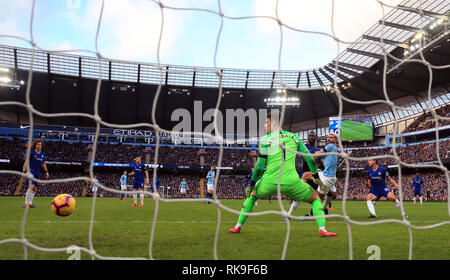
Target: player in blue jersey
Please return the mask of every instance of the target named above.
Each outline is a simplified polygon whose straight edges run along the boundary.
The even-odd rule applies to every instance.
[[[120,179],[121,192],[122,190],[123,192],[127,191],[127,171],[125,170]],[[120,199],[121,201],[125,201],[126,195],[125,193],[121,193]]]
[[[422,191],[424,188],[424,184],[423,180],[419,175],[419,173],[416,173],[416,177],[413,180],[413,182],[411,186],[414,190],[414,196],[413,198],[414,206],[416,206],[416,197],[419,197],[420,205],[421,206],[423,206],[423,196]]]
[[[313,189],[317,190],[318,186],[313,183],[314,179],[307,163],[302,157],[303,164],[302,169],[301,176],[302,180],[310,185]],[[317,137],[315,131],[310,131],[308,134],[308,142],[305,146],[311,154],[315,154],[321,152],[320,148],[316,146],[317,142]]]
[[[28,163],[31,170],[29,170],[34,177],[39,179],[41,174],[41,169],[44,169],[46,179],[48,179],[49,175],[45,160],[45,153],[42,151],[43,147],[43,140],[37,140],[32,143],[30,154],[30,158],[24,162],[23,169],[23,173],[27,173]],[[37,191],[37,187],[40,185],[36,181],[28,179],[26,179],[25,184],[28,188],[25,197],[25,201],[24,208],[26,207],[35,208],[32,202]]]
[[[140,206],[143,207],[144,205],[144,194],[143,192],[144,188],[144,184],[148,185],[149,179],[148,171],[146,170],[146,166],[142,162],[142,160],[140,156],[139,156],[135,158],[135,163],[130,165],[133,167],[133,171],[128,175],[130,176],[134,176],[133,185],[133,191],[141,191],[140,196]],[[130,206],[137,206],[137,193],[133,193],[133,199],[134,203]]]
[[[213,197],[214,188],[215,174],[215,168],[214,166],[210,166],[210,172],[209,170],[206,177],[207,181],[207,198],[208,198],[212,199]],[[204,200],[206,201],[203,202],[209,204],[212,202]]]
[[[386,185],[386,179],[396,188],[398,188],[398,184],[390,177],[388,171],[383,167],[378,165],[376,159],[368,160],[369,170],[367,171],[368,179],[368,185],[370,189],[370,193],[366,197],[367,204],[370,214],[369,218],[375,218],[377,217],[373,203],[374,201],[383,196],[389,200],[395,203],[395,205],[401,212],[401,208],[398,200],[395,196]]]
[[[180,189],[179,187],[180,195],[181,197],[185,197],[186,200],[187,196],[187,192],[189,189],[188,184],[187,186],[186,178],[183,178],[181,183],[180,184]]]

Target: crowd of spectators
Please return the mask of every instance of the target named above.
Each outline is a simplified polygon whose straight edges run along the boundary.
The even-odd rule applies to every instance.
[[[189,190],[187,193],[187,198],[200,198],[200,177],[195,175],[176,175],[162,174],[157,176],[159,176],[161,184],[164,188],[164,194],[166,198],[182,198],[179,191],[181,182],[185,177]],[[78,180],[69,182],[60,182],[48,184],[40,184],[37,194],[39,196],[55,196],[62,193],[67,193],[77,197],[82,196],[84,187],[86,187],[86,191],[85,195],[89,196],[93,195],[91,183],[85,180]],[[246,176],[239,176],[225,175],[220,177],[217,186],[217,197],[221,199],[245,199],[245,189],[248,182]],[[424,197],[428,197],[429,200],[444,201],[448,200],[448,187],[444,173],[427,173],[419,175],[424,179],[425,188]],[[365,170],[358,173],[353,173],[349,178],[347,192],[347,200],[364,200],[369,192]],[[109,189],[99,188],[97,194],[100,197],[118,197],[121,195],[113,190],[120,191],[120,186],[119,181],[121,174],[103,171],[95,174],[100,183]],[[0,174],[0,195],[9,196],[13,195],[19,183],[20,176],[7,174]],[[402,192],[404,200],[410,200],[413,196],[413,190],[411,189],[412,181],[416,174],[404,174],[402,177]],[[88,177],[84,174],[72,172],[57,172],[51,174],[51,180],[79,177]],[[345,176],[339,176],[336,185],[338,192],[337,200],[342,200],[344,191],[345,181]],[[394,193],[398,197],[399,190],[387,183],[388,186]],[[26,191],[25,185],[18,194],[23,196]],[[129,190],[131,190],[132,178],[129,178],[128,182]],[[398,176],[392,176],[392,178],[398,182]],[[204,191],[206,194],[206,182],[204,182]]]
[[[77,181],[50,183],[45,183],[39,184],[39,187],[37,189],[37,196],[55,196],[64,193],[70,194],[74,196],[81,196],[85,180],[77,180]],[[16,189],[22,181],[22,187],[19,192],[18,195],[24,196],[27,189],[20,175],[4,174],[0,173],[0,195],[4,195],[9,196],[15,195]],[[81,173],[69,172],[51,172],[51,180],[65,179],[69,178],[82,177],[87,177]],[[44,180],[44,175],[39,179]]]
[[[209,166],[218,164],[219,154],[219,149],[215,148],[206,148],[201,156],[200,153],[201,148],[193,148],[162,146],[158,150],[158,164],[177,166]],[[145,163],[154,163],[154,159],[156,147],[149,149],[142,146],[138,146],[118,144],[98,144],[95,156],[95,161],[107,163],[133,163],[135,156],[141,155]],[[72,143],[60,141],[46,141],[44,149],[47,161],[72,162],[86,162],[88,158],[88,144],[80,143]],[[428,143],[426,144],[409,144],[397,147],[396,151],[401,160],[406,163],[431,162],[438,160],[436,143]],[[255,159],[252,155],[252,151],[248,149],[223,149],[223,154],[221,166],[237,168],[251,168],[254,164]],[[389,165],[398,163],[391,157],[394,155],[393,148],[386,147],[382,148],[364,148],[347,150],[347,154],[351,157],[357,158],[379,156],[388,156],[379,160],[380,165]],[[13,141],[0,139],[0,158],[21,161],[23,161],[24,155],[26,151],[26,143],[22,140]],[[450,140],[440,141],[439,154],[441,159],[445,159],[449,157]],[[351,167],[366,167],[366,160],[351,160]],[[297,159],[297,167],[301,168],[302,164],[299,156]],[[149,161],[145,160],[148,156]]]
[[[58,141],[46,141],[44,149],[47,156],[46,161],[59,161],[66,162],[70,161],[81,162],[86,161],[89,150],[88,149],[89,144]],[[145,146],[99,144],[95,160],[100,162],[123,163],[131,163],[136,155],[142,155],[145,163]],[[196,166],[201,165],[200,148],[193,148],[161,146],[158,152],[158,163],[168,165]],[[434,142],[427,144],[413,144],[397,147],[396,151],[401,160],[406,163],[432,162],[437,160],[437,146]],[[169,175],[161,174],[161,185],[167,188],[169,197],[179,197],[178,191],[182,178],[185,177],[191,190],[187,196],[192,198],[200,196],[199,188],[200,180],[199,175]],[[229,176],[221,175],[218,184],[218,198],[244,198],[246,176]],[[86,182],[81,180],[72,182],[62,182],[50,184],[43,184],[38,190],[38,196],[54,196],[60,193],[67,193],[77,196],[81,196]],[[254,157],[249,149],[223,149],[222,166],[227,166],[250,169],[254,164]],[[392,148],[373,148],[350,149],[347,154],[351,157],[358,158],[367,157],[363,160],[350,160],[350,168],[367,170],[367,159],[376,156],[394,155]],[[22,164],[27,143],[23,140],[14,140],[0,139],[0,158],[14,160]],[[425,182],[429,182],[430,195],[432,199],[441,200],[447,200],[447,188],[444,176],[430,172],[424,175]],[[350,177],[348,195],[348,199],[364,199],[368,189],[364,187],[366,179],[364,175]],[[19,175],[0,174],[0,195],[13,195],[19,183]],[[120,174],[103,171],[97,174],[100,183],[111,189],[120,190],[119,182]],[[217,165],[219,156],[219,149],[207,147],[203,153],[203,166]],[[51,179],[60,179],[85,176],[83,173],[55,171],[50,167]],[[439,142],[439,155],[442,160],[449,157],[450,140]],[[384,166],[399,164],[394,159],[385,157],[378,160],[378,164]],[[119,194],[99,188],[98,196],[117,196]],[[157,148],[153,147],[147,151],[150,159],[153,164],[154,154]],[[296,163],[298,171],[303,167],[302,160],[298,157]],[[338,178],[338,189],[343,190],[343,178]],[[404,175],[407,183],[412,179],[411,175]],[[92,195],[91,187],[87,187],[87,195]],[[405,196],[410,195],[410,190],[404,189]],[[22,188],[20,195],[24,194],[27,188]],[[340,170],[346,167],[344,162]]]
[[[436,125],[434,117],[430,111],[427,112],[421,115],[402,132],[404,133],[418,131],[434,128],[436,127]],[[450,105],[447,105],[436,110],[436,114],[439,116],[444,117],[449,117],[450,115]],[[450,120],[446,120],[440,119],[438,121],[438,126],[440,127],[445,126],[450,124]]]
[[[219,149],[215,148],[205,148],[203,153],[204,163],[201,164],[200,148],[173,147],[169,146],[160,146],[158,150],[158,164],[183,166],[216,165],[219,157]],[[112,163],[133,163],[135,156],[141,156],[145,163],[147,154],[151,164],[154,162],[156,147],[150,147],[131,145],[98,143],[95,155],[95,162]],[[74,142],[52,141],[46,141],[43,150],[45,152],[47,161],[73,162],[86,162],[88,159],[88,154],[92,149],[92,144]],[[251,168],[253,163],[250,149],[231,149],[223,148],[222,166],[240,168],[238,167]],[[0,139],[0,144],[2,148],[0,151],[0,158],[5,159],[23,161],[26,150],[26,141],[22,140],[14,140]]]
[[[429,144],[414,144],[397,147],[396,150],[397,154],[402,162],[411,164],[413,163],[438,161],[437,147],[436,143],[431,143]],[[387,166],[388,165],[398,164],[398,162],[393,158],[394,154],[393,148],[372,148],[367,149],[361,149],[353,150],[348,153],[350,157],[359,158],[363,157],[368,158],[376,156],[390,156],[388,157],[378,159],[379,165]],[[448,152],[450,147],[450,140],[439,142],[439,150],[440,160],[445,159],[450,156]],[[350,160],[350,167],[367,167],[367,160]]]

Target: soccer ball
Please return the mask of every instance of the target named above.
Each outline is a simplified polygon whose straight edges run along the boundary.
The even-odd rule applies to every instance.
[[[71,195],[67,194],[60,194],[54,198],[51,204],[51,208],[54,213],[59,216],[67,216],[73,213],[76,207],[76,202],[74,198]]]

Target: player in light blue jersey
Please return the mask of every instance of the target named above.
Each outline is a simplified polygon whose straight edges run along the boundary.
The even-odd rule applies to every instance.
[[[331,200],[337,196],[337,191],[335,185],[337,180],[336,175],[338,164],[338,159],[337,155],[331,154],[326,155],[322,155],[320,159],[323,163],[324,167],[323,171],[318,171],[319,178],[323,185],[318,187],[317,189],[320,198],[323,204],[324,213],[328,215],[328,209],[327,209],[331,202]],[[322,154],[325,152],[331,153],[332,152],[337,152],[338,135],[335,133],[330,133],[327,137],[327,144],[323,150],[315,151],[315,154]],[[294,201],[291,205],[291,208],[288,213],[290,214],[292,213],[291,209],[295,209],[299,203]],[[309,213],[305,216],[313,216],[313,209],[311,209]]]
[[[98,184],[99,182],[98,178],[96,177],[98,176],[93,176],[94,181],[95,182],[91,184],[91,188],[93,196],[95,195],[96,196],[95,192],[96,194],[98,191],[98,185],[96,185],[96,183]]]
[[[337,168],[338,164],[338,156],[334,154],[328,154],[321,158],[324,166],[324,170],[319,172],[319,177],[323,184],[325,189],[318,189],[319,195],[324,202],[324,209],[326,209],[333,198],[337,197],[337,193],[335,185],[337,180],[336,175]],[[338,135],[335,133],[330,133],[327,137],[327,145],[325,146],[324,151],[329,153],[334,152],[339,152],[336,145],[338,142]],[[318,153],[323,153],[322,151]]]
[[[391,178],[387,170],[383,167],[378,165],[376,159],[368,159],[369,170],[367,171],[368,179],[368,185],[370,189],[370,193],[366,197],[367,204],[370,214],[369,218],[375,218],[377,217],[373,203],[376,200],[382,196],[395,203],[395,205],[401,212],[401,208],[398,200],[395,196],[386,185],[386,178],[396,188],[398,188],[398,184]]]
[[[412,205],[416,206],[416,197],[419,197],[420,205],[421,206],[423,206],[423,197],[422,190],[424,190],[424,184],[423,180],[419,175],[419,173],[416,173],[416,177],[413,180],[413,182],[411,186],[414,190],[414,195],[413,200],[414,204]]]
[[[49,175],[45,160],[45,153],[42,151],[43,147],[43,140],[37,140],[32,143],[30,155],[30,159],[26,160],[23,166],[23,173],[27,172],[28,164],[29,163],[31,173],[34,177],[39,179],[41,174],[41,168],[44,170],[46,179],[48,179]],[[32,180],[26,179],[25,184],[28,188],[25,197],[25,202],[24,207],[36,208],[32,203],[35,195],[37,191],[37,187],[40,185],[36,181]]]
[[[187,192],[189,189],[188,184],[187,186],[186,178],[183,178],[181,183],[180,184],[180,189],[179,187],[180,195],[181,197],[185,197],[186,200],[187,196]]]
[[[206,177],[207,181],[207,198],[208,198],[212,199],[213,197],[214,188],[215,174],[215,168],[214,166],[210,166],[210,172],[209,170]],[[212,202],[208,201],[204,201],[204,203],[210,204]]]
[[[122,191],[127,191],[127,171],[125,170],[120,179],[121,192]],[[126,195],[125,193],[121,193],[120,199],[121,201],[125,201]]]

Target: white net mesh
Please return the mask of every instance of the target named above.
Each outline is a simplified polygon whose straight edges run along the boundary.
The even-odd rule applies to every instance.
[[[225,20],[236,21],[265,18],[279,27],[279,40],[278,69],[274,87],[296,91],[303,90],[295,86],[295,78],[289,77],[286,81],[281,66],[283,50],[283,36],[286,30],[329,37],[335,41],[338,47],[338,53],[341,53],[341,44],[354,46],[364,44],[377,47],[382,51],[384,61],[393,60],[397,66],[388,68],[388,63],[384,63],[383,76],[383,88],[384,100],[358,101],[344,96],[337,84],[342,81],[337,72],[342,56],[338,56],[333,65],[333,84],[334,92],[339,102],[339,117],[343,116],[343,102],[365,105],[383,104],[391,108],[395,118],[394,132],[398,132],[398,120],[397,109],[406,110],[412,109],[397,106],[391,101],[386,83],[386,76],[396,67],[405,63],[417,63],[425,66],[429,72],[428,93],[428,109],[431,113],[435,123],[436,139],[439,140],[438,128],[440,120],[450,120],[450,118],[437,115],[431,103],[431,95],[433,76],[433,70],[450,68],[450,65],[435,66],[427,61],[419,49],[420,59],[400,59],[390,54],[391,46],[384,43],[384,21],[386,8],[415,12],[419,19],[418,26],[424,28],[420,21],[428,21],[423,6],[428,1],[404,1],[398,6],[392,6],[377,0],[383,13],[383,20],[381,24],[380,42],[346,42],[337,37],[334,30],[335,1],[331,1],[332,10],[331,17],[331,34],[312,30],[302,30],[285,24],[278,16],[278,0],[275,4],[275,17],[266,15],[233,17],[225,14],[221,8],[221,0],[217,1],[218,9],[214,10],[168,6],[162,1],[149,1],[160,7],[161,14],[161,26],[157,51],[157,63],[141,63],[146,71],[157,71],[160,77],[151,110],[151,120],[147,123],[138,123],[123,125],[105,122],[100,116],[99,111],[100,90],[105,74],[106,64],[111,61],[119,63],[134,63],[130,61],[120,61],[105,57],[98,46],[103,13],[106,3],[102,1],[96,29],[95,52],[87,50],[44,50],[34,42],[34,17],[36,1],[33,1],[29,23],[29,39],[14,35],[1,34],[0,37],[24,41],[33,47],[29,63],[29,73],[26,85],[25,103],[12,101],[0,102],[0,106],[16,106],[24,108],[28,111],[30,124],[26,159],[30,155],[35,115],[45,118],[80,117],[91,119],[96,122],[96,132],[93,147],[93,156],[90,161],[89,178],[81,177],[53,180],[41,180],[35,177],[28,171],[25,176],[42,184],[47,184],[63,182],[84,181],[88,179],[90,183],[110,192],[122,193],[122,191],[109,188],[94,181],[94,163],[101,126],[126,129],[148,127],[156,132],[156,149],[153,163],[158,165],[158,154],[160,143],[160,131],[171,135],[172,131],[161,129],[156,119],[157,105],[167,74],[192,74],[193,68],[167,69],[160,62],[161,39],[164,33],[165,22],[164,18],[165,10],[192,11],[214,15],[220,18],[221,22],[217,35],[213,60],[218,87],[215,120],[220,107],[223,91],[223,81],[226,77],[228,83],[235,83],[241,85],[250,80],[234,77],[232,72],[228,77],[226,71],[221,71],[217,64],[217,55],[220,50],[219,45]],[[339,139],[339,147],[341,152],[324,154],[334,154],[344,158],[346,169],[343,199],[343,215],[329,215],[325,217],[342,219],[347,224],[349,245],[349,259],[353,259],[352,225],[364,226],[385,223],[396,223],[404,225],[409,231],[409,259],[413,259],[413,238],[412,229],[425,230],[450,224],[449,220],[425,226],[412,225],[407,218],[403,207],[401,167],[433,168],[444,173],[448,187],[450,185],[449,172],[441,160],[440,145],[436,145],[436,153],[438,164],[417,165],[403,162],[397,152],[394,138],[392,155],[383,155],[367,157],[352,157],[344,152],[342,141]],[[97,58],[94,67],[98,67],[97,86],[94,104],[94,114],[78,113],[44,113],[34,108],[30,97],[34,71],[46,71],[35,64],[39,49],[54,55],[66,52],[86,52],[94,54]],[[402,219],[388,219],[371,222],[357,222],[349,216],[346,208],[348,185],[350,173],[350,161],[365,161],[370,158],[390,158],[398,164],[399,184],[399,196]],[[25,228],[28,218],[28,208],[25,207],[21,230],[21,238],[0,240],[0,245],[13,242],[22,244],[24,249],[24,259],[28,259],[28,248],[45,252],[66,252],[69,248],[43,248],[29,242],[25,235]],[[214,259],[218,259],[217,251],[223,210],[239,215],[240,212],[222,205],[215,192],[212,201],[217,209],[217,222],[214,240],[213,253]],[[187,200],[159,198],[156,202],[147,257],[141,259],[154,259],[153,250],[159,207],[159,203],[170,203],[185,202]],[[89,231],[89,248],[79,248],[96,259],[127,259],[102,256],[97,253],[93,244],[93,231],[96,208],[96,197],[93,197]],[[222,162],[224,137],[218,133],[214,135],[197,132],[185,132],[187,137],[205,137],[215,139],[220,145],[220,149],[216,179],[220,177],[220,169]],[[287,217],[287,212],[282,202],[280,188],[278,184],[278,199],[281,211],[267,211],[247,214],[251,216],[274,214]],[[281,258],[285,259],[291,233],[289,220]],[[0,170],[1,173],[20,176],[24,173],[8,170]],[[290,216],[290,218],[301,220],[314,220],[321,217],[302,217]],[[284,121],[286,105],[281,106],[281,125]],[[158,171],[154,167],[152,176],[154,185]],[[147,195],[157,198],[158,193],[146,192]],[[203,201],[205,199],[188,199],[189,202]],[[216,120],[214,126],[216,132],[220,131]],[[443,5],[449,8],[449,1],[443,1]],[[318,83],[316,88],[323,88]],[[215,180],[214,185],[218,184],[219,180]],[[305,155],[296,151],[299,156]],[[450,203],[448,209],[450,218]]]

